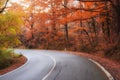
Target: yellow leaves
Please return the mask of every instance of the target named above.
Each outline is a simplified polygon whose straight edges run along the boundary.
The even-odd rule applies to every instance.
[[[0,0],[0,8],[3,6],[6,0]]]
[[[17,34],[20,33],[20,29],[22,21],[21,20],[17,15],[18,14],[10,13],[4,13],[6,14],[1,14],[0,17],[0,44],[3,44],[1,45],[0,46],[1,47],[9,47],[19,44],[20,42],[18,39]]]
[[[7,31],[8,33],[8,35],[16,35],[16,33],[15,29],[11,28]]]

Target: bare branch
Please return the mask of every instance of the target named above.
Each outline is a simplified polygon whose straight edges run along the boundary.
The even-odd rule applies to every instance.
[[[5,9],[7,6],[7,4],[9,0],[6,0],[4,7],[0,9],[0,13],[2,13]]]

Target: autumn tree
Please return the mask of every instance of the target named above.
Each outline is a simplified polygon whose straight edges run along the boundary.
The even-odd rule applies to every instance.
[[[111,45],[116,44],[119,42],[118,35],[119,29],[118,24],[118,19],[116,19],[119,14],[118,15],[119,12],[117,8],[118,8],[117,0],[113,1],[114,0],[44,0],[46,1],[40,0],[33,0],[35,1],[29,0],[25,0],[25,4],[29,5],[24,11],[26,15],[24,18],[24,28],[21,40],[25,45],[26,47],[31,48],[37,48],[54,49],[59,48],[63,49],[66,47],[71,50],[75,50],[79,51],[81,50],[88,51],[92,51],[101,50],[107,48],[108,48],[109,45],[104,45],[109,43]],[[115,13],[115,17],[114,15]]]
[[[17,35],[20,31],[21,20],[19,19],[17,15],[15,15],[12,13],[4,13],[6,14],[1,14],[0,17],[0,45],[1,43],[0,48],[6,47],[6,48],[10,47],[15,46],[15,45],[20,43],[18,39]]]
[[[8,12],[7,8],[5,13],[2,13],[6,7],[8,2],[8,0],[7,1],[3,0],[1,2],[1,7],[0,22],[0,45],[1,43],[0,48],[4,48],[15,47],[17,43],[18,45],[20,42],[18,39],[18,38],[17,34],[20,33],[20,27],[22,23],[22,21],[19,15],[9,11]]]

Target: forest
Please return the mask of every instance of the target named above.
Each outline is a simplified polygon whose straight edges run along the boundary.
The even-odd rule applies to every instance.
[[[64,49],[72,51],[79,51],[93,53],[100,51],[103,51],[104,55],[110,57],[112,57],[116,59],[120,59],[120,51],[119,53],[120,47],[120,1],[118,0],[67,0],[44,0],[46,1],[40,0],[25,0],[27,1],[22,1],[21,5],[16,3],[12,3],[12,6],[9,7],[8,10],[9,11],[15,12],[23,14],[21,17],[22,18],[24,22],[22,26],[22,34],[19,34],[19,39],[22,44],[21,45],[26,47],[24,48],[36,49],[34,48],[43,49],[64,50]]]
[[[21,0],[16,2],[12,2],[9,0],[0,0],[0,53],[1,53],[9,48],[18,48],[35,49],[56,50],[66,50],[71,51],[86,52],[91,54],[93,53],[100,54],[96,52],[102,51],[103,55],[117,60],[120,60],[120,9],[120,0]]]

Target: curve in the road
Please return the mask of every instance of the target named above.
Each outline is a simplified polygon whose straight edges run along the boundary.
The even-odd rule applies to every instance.
[[[52,59],[54,64],[53,65],[53,66],[49,72],[47,74],[42,80],[45,80],[49,77],[47,76],[51,76],[50,75],[55,68],[56,66],[56,62],[55,58],[51,56],[46,54],[47,55],[43,54],[46,56],[47,56]]]
[[[113,76],[101,65],[97,62],[91,59],[88,59],[94,63],[104,71],[106,75],[109,79],[110,80],[114,80]]]
[[[27,63],[26,63],[21,67],[4,75],[0,76],[0,80],[109,80],[109,79],[106,75],[97,65],[85,58],[78,56],[70,54],[66,54],[67,52],[50,51],[42,50],[25,50],[21,49],[23,50],[15,50],[16,52],[21,53],[28,58]]]
[[[0,80],[9,80],[7,79],[12,80],[42,80],[46,74],[50,73],[51,69],[53,69],[53,65],[55,64],[51,58],[43,54],[36,54],[36,52],[31,50],[21,50],[23,51],[19,50],[15,50],[20,53],[21,53],[28,58],[27,63],[26,62],[23,66],[16,69],[8,73],[1,76],[0,75]]]
[[[0,75],[0,77],[2,77],[6,76],[19,69],[24,68],[24,66],[26,66],[29,62],[29,58],[25,56],[27,60],[26,61],[23,65],[11,71],[4,74]]]

